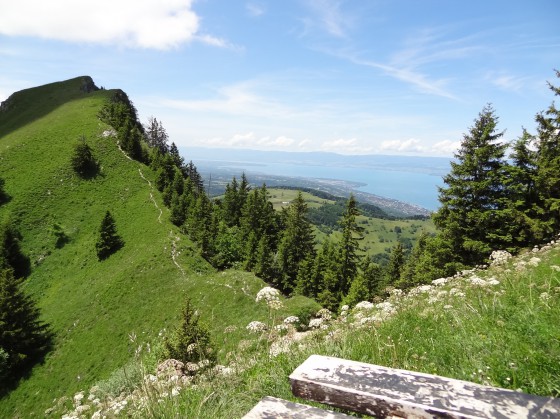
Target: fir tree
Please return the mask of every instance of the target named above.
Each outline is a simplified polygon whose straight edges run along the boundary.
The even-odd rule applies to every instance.
[[[281,241],[278,247],[278,262],[281,274],[281,286],[285,292],[291,292],[295,286],[300,263],[304,260],[315,255],[314,244],[315,239],[312,226],[306,217],[308,209],[307,205],[300,190],[297,196],[288,208],[286,215],[285,226]]]
[[[507,145],[498,141],[504,134],[496,131],[498,119],[493,108],[488,104],[481,112],[468,133],[464,135],[461,147],[455,155],[456,161],[451,162],[451,172],[444,177],[445,187],[439,188],[440,209],[434,214],[434,223],[444,233],[443,237],[450,240],[450,244],[459,261],[469,265],[479,264],[493,249],[503,249],[511,245],[512,239],[505,228],[511,221],[508,217],[508,196],[504,188],[504,176],[507,171],[504,156]]]
[[[121,248],[125,244],[121,237],[117,234],[116,225],[114,219],[109,211],[107,211],[102,221],[99,231],[99,237],[96,246],[97,255],[99,260],[103,260],[107,258],[112,254]]]
[[[346,295],[352,282],[355,278],[358,272],[358,266],[359,258],[358,253],[360,249],[359,245],[359,241],[363,239],[363,229],[357,223],[357,217],[360,215],[355,198],[352,194],[348,199],[345,212],[342,217],[340,224],[342,231],[342,238],[339,245],[340,257],[339,255],[340,264],[338,268],[338,278],[339,282],[338,287],[342,295]]]
[[[210,360],[210,365],[215,361],[216,357],[211,345],[210,333],[206,327],[201,324],[199,316],[193,307],[188,297],[181,316],[181,324],[171,339],[167,339],[165,343],[166,357],[178,360],[184,363],[197,363],[203,360]]]
[[[50,348],[52,341],[52,335],[47,324],[40,320],[40,313],[34,303],[21,289],[21,279],[16,278],[11,269],[1,269],[0,274],[0,347],[4,352],[5,364],[3,374],[8,376],[8,380],[0,380],[0,390],[5,390],[10,382],[23,372],[27,368],[40,359]]]
[[[536,171],[535,182],[541,205],[540,219],[546,227],[546,239],[552,238],[560,229],[560,117],[560,110],[556,108],[554,101],[546,111],[541,112],[536,115],[537,129],[536,141],[537,151]],[[560,96],[560,88],[548,83],[549,87],[556,96]],[[560,71],[556,71],[556,76],[560,79]]]
[[[94,157],[91,149],[86,142],[86,138],[82,136],[79,141],[74,147],[74,151],[71,160],[71,164],[73,169],[79,176],[84,177],[91,177],[96,175],[98,169],[98,165]]]
[[[161,122],[154,117],[150,117],[147,123],[144,128],[146,133],[146,138],[149,146],[157,149],[163,154],[168,154],[168,148],[167,144],[168,140],[168,135],[166,131]]]
[[[403,269],[404,265],[404,250],[401,242],[399,241],[394,247],[391,252],[389,262],[386,268],[385,275],[385,285],[393,286],[399,282],[401,277],[401,273]]]

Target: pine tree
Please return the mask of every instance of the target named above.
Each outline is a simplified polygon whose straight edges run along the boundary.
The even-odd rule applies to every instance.
[[[352,282],[356,277],[358,270],[359,257],[358,253],[360,249],[359,245],[359,241],[363,239],[363,229],[357,223],[357,217],[360,215],[355,198],[352,194],[348,199],[345,212],[342,217],[340,224],[342,231],[342,238],[339,245],[340,257],[339,255],[340,264],[338,268],[338,288],[342,295],[346,295]]]
[[[352,283],[348,293],[343,299],[341,304],[352,306],[362,301],[371,301],[374,297],[380,293],[380,286],[383,281],[381,268],[376,264],[372,262],[367,258],[364,258],[362,262],[360,271]]]
[[[535,179],[536,186],[540,201],[542,201],[540,219],[544,224],[546,228],[546,239],[552,238],[560,229],[560,114],[560,110],[556,108],[554,101],[546,111],[541,112],[536,115],[537,129],[536,141],[537,151],[537,167]],[[548,83],[549,87],[556,96],[560,96],[560,88]],[[556,71],[556,76],[560,79],[560,71]]]
[[[185,172],[187,177],[191,179],[192,182],[198,193],[200,193],[204,192],[204,186],[202,177],[199,173],[196,167],[192,161],[190,161],[185,167]]]
[[[79,141],[74,147],[74,151],[71,160],[71,164],[73,169],[79,176],[84,177],[91,177],[96,175],[98,169],[98,165],[94,157],[91,149],[86,142],[86,138],[82,136]]]
[[[178,360],[185,363],[189,362],[193,363],[197,363],[203,360],[210,360],[210,365],[215,361],[216,357],[211,345],[210,333],[206,327],[201,324],[199,316],[193,307],[188,297],[181,316],[181,324],[171,339],[165,340],[166,357]]]
[[[140,141],[142,135],[135,123],[130,119],[126,119],[123,125],[118,131],[119,144],[120,144],[122,150],[131,158],[137,160],[142,160],[142,149]]]
[[[145,125],[145,129],[147,141],[149,146],[156,148],[163,154],[168,154],[168,148],[167,144],[168,140],[168,135],[166,131],[161,122],[154,117],[150,117],[147,124]]]
[[[99,231],[99,237],[96,246],[97,255],[99,260],[103,260],[107,258],[112,254],[121,248],[125,244],[121,237],[117,234],[116,225],[113,217],[109,211],[107,211],[102,221]]]
[[[440,208],[434,215],[435,224],[443,233],[443,237],[450,241],[451,246],[459,261],[469,265],[481,263],[493,249],[504,249],[511,245],[512,239],[504,228],[511,222],[508,216],[509,201],[504,186],[504,177],[508,169],[504,157],[507,144],[497,142],[504,134],[496,131],[498,119],[493,108],[488,104],[478,116],[468,134],[464,135],[460,150],[455,155],[456,162],[451,162],[451,172],[443,178],[446,186],[439,189]]]
[[[14,379],[26,369],[41,358],[50,348],[52,341],[52,335],[47,324],[40,320],[40,313],[34,303],[21,289],[21,279],[16,278],[11,269],[1,269],[0,274],[0,347],[7,355],[7,363],[4,367],[4,375]],[[5,390],[11,380],[0,380],[0,390]]]
[[[391,252],[389,262],[386,268],[385,275],[385,285],[393,286],[399,282],[401,278],[401,273],[403,269],[404,265],[404,250],[401,242],[399,241],[394,247]]]
[[[278,249],[278,258],[279,268],[282,276],[281,285],[285,292],[291,292],[295,286],[300,263],[315,254],[314,245],[315,238],[312,227],[306,216],[308,211],[308,207],[303,198],[301,191],[299,191],[297,196],[288,208],[286,215],[285,228]]]

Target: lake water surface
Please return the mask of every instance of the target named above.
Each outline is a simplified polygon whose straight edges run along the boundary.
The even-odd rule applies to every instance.
[[[439,207],[437,186],[443,186],[443,181],[441,176],[418,172],[394,170],[383,170],[368,168],[344,167],[334,167],[280,163],[268,163],[252,166],[243,167],[248,174],[254,172],[272,175],[343,180],[357,182],[364,184],[359,190],[381,196],[419,205],[433,211]]]

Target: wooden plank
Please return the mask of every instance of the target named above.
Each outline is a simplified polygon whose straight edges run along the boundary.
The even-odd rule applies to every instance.
[[[301,404],[290,402],[282,399],[271,397],[264,397],[254,408],[243,417],[243,419],[276,419],[280,418],[291,419],[337,419],[350,418],[350,416],[341,413],[337,413]]]
[[[392,416],[422,418],[499,418],[503,419],[522,418],[560,418],[560,399],[535,396],[509,390],[480,385],[469,382],[446,378],[433,375],[390,368],[336,358],[312,355],[291,374],[290,378],[293,394],[302,398],[381,418]]]

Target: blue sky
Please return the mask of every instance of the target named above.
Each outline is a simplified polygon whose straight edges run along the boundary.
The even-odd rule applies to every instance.
[[[389,0],[47,0],[0,1],[0,101],[16,90],[89,74],[99,86],[124,89],[135,104],[144,123],[152,115],[162,121],[172,140],[181,146],[226,147],[294,151],[329,151],[345,154],[451,155],[485,103],[493,103],[508,141],[520,135],[522,125],[532,131],[535,113],[546,108],[554,99],[545,82],[559,83],[552,69],[560,69],[560,2],[556,0],[513,1]]]

